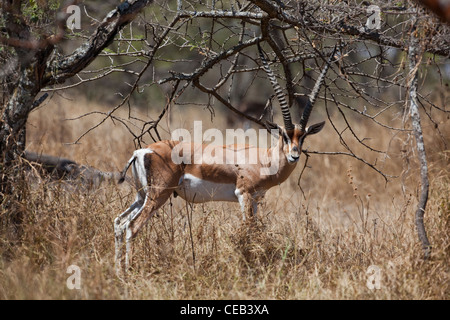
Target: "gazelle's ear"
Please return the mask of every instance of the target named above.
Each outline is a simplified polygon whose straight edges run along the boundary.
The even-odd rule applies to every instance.
[[[306,129],[306,135],[316,134],[316,133],[320,132],[323,128],[325,124],[325,121],[322,122],[318,123],[317,123],[310,126]]]

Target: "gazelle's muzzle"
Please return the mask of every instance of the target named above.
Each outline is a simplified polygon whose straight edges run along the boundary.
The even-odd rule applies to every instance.
[[[300,148],[297,146],[296,145],[292,146],[290,144],[289,149],[290,149],[288,154],[287,155],[287,159],[289,163],[294,163],[298,162],[298,161],[300,157]]]

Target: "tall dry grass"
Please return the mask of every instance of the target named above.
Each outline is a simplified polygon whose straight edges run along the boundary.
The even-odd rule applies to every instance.
[[[423,261],[414,224],[414,215],[418,186],[418,170],[410,147],[414,142],[406,135],[384,132],[367,124],[355,122],[355,130],[363,137],[371,138],[370,144],[383,150],[389,148],[389,158],[370,153],[354,144],[354,150],[382,167],[385,172],[399,176],[386,183],[383,177],[368,167],[349,157],[312,155],[302,177],[300,190],[297,181],[303,166],[302,162],[288,181],[269,191],[258,213],[258,223],[250,225],[242,222],[238,204],[210,203],[191,206],[178,198],[170,200],[139,234],[135,242],[133,266],[126,279],[116,278],[114,267],[113,219],[133,202],[135,193],[132,186],[105,183],[97,190],[47,180],[32,174],[31,183],[21,188],[26,196],[22,204],[25,214],[23,242],[13,248],[13,257],[0,260],[0,299],[449,299],[449,234],[450,210],[449,153],[429,123],[424,123],[427,135],[427,150],[430,156],[430,196],[425,223],[433,248],[431,260]],[[117,122],[109,120],[75,144],[70,144],[103,118],[99,114],[73,121],[64,120],[96,110],[107,111],[107,107],[79,99],[69,100],[53,98],[50,103],[33,114],[29,121],[27,143],[30,150],[62,156],[108,171],[120,170],[135,147],[127,130]],[[337,150],[338,141],[329,124],[320,134],[310,137],[306,146],[312,150]],[[204,116],[205,111],[196,107],[181,116],[179,112],[173,112],[170,127],[191,128],[193,119]],[[81,289],[70,290],[66,285],[69,265],[78,265],[81,271]],[[367,269],[374,264],[381,270],[380,289],[369,290]],[[443,119],[440,128],[445,139],[449,136],[448,119]],[[134,115],[144,119],[157,115],[141,112]],[[117,115],[127,118],[127,109]]]

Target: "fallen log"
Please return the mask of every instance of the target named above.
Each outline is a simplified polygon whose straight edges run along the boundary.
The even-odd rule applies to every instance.
[[[117,182],[120,177],[120,172],[105,172],[89,166],[81,165],[70,159],[44,154],[28,151],[24,152],[24,158],[32,165],[37,165],[47,174],[53,179],[59,180],[80,181],[84,184],[97,187],[104,181]]]

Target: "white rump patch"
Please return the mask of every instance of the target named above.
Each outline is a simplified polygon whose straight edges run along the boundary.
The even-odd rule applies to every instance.
[[[148,188],[147,172],[144,163],[144,159],[145,155],[149,153],[153,153],[153,150],[149,149],[140,149],[135,151],[134,152],[133,157],[135,158],[135,162],[133,163],[132,170],[133,176],[135,180],[135,185],[138,192],[138,196],[141,200],[145,199]]]

